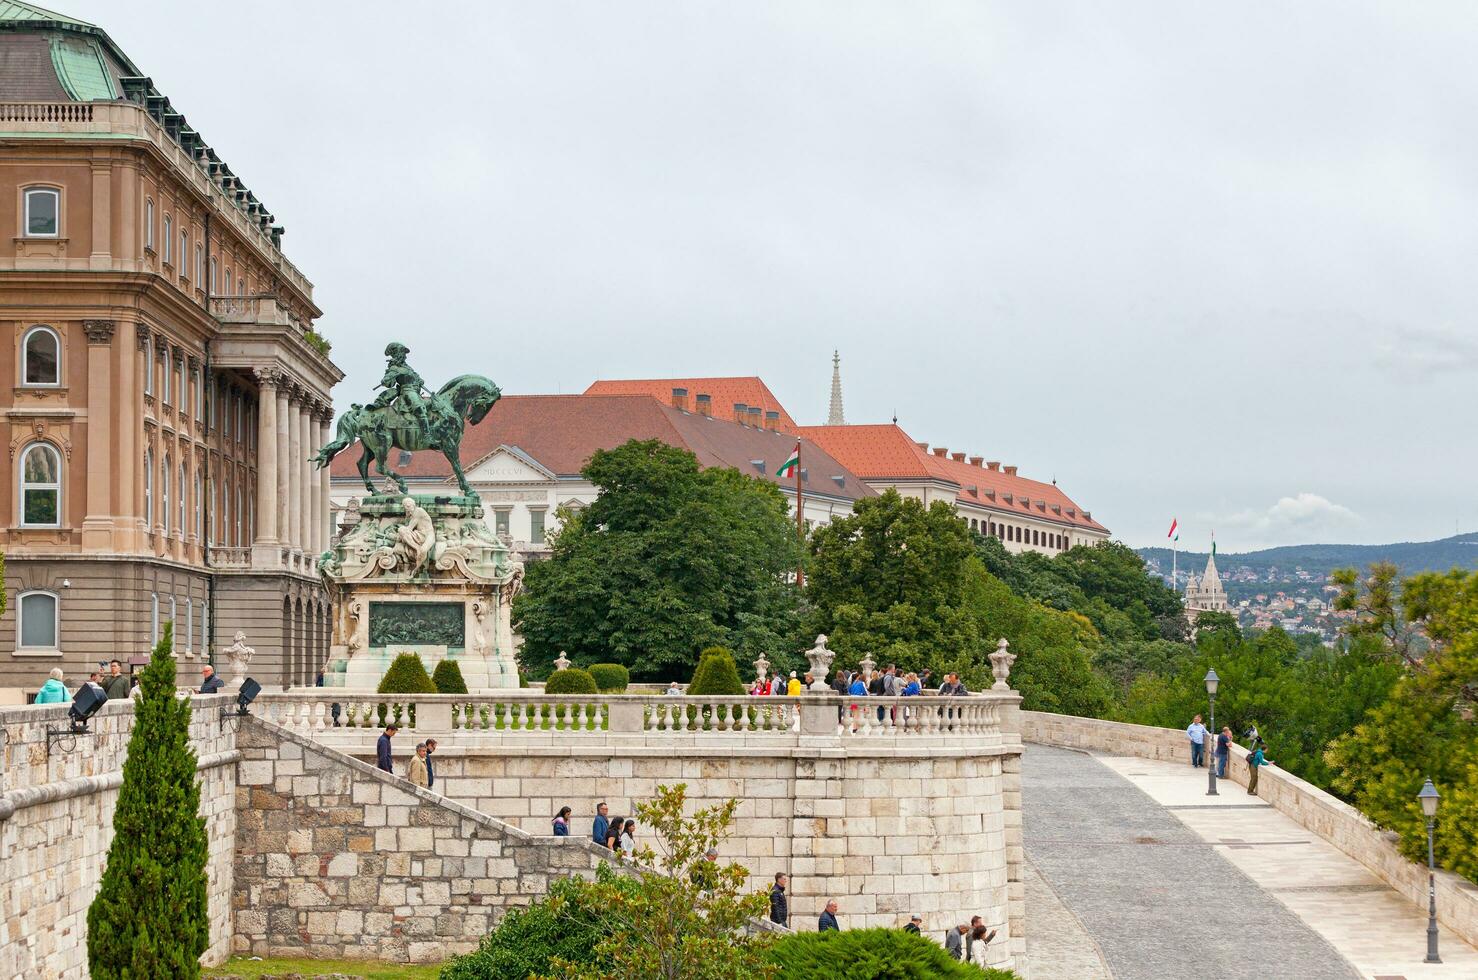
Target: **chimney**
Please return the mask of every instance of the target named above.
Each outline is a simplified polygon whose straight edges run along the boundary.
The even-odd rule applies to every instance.
[[[743,403],[734,403],[733,407],[734,415],[734,421],[740,424],[744,424],[747,417],[747,406]]]
[[[748,424],[757,429],[762,428],[763,424],[762,417],[762,409],[757,406],[751,406],[747,408]]]
[[[975,467],[980,468],[983,462],[983,457],[977,456],[971,456],[969,459],[969,464]]]
[[[712,415],[712,402],[711,395],[701,393],[696,395],[696,409],[698,414],[707,417]]]
[[[767,410],[764,414],[764,427],[768,430],[778,430],[779,426],[779,410]]]
[[[687,411],[688,407],[688,389],[681,387],[673,387],[671,390],[671,406],[683,411]]]
[[[948,452],[947,447],[935,447],[933,450],[933,454],[937,457],[941,458],[945,458]]]
[[[1004,474],[1011,476],[1017,476],[1018,467],[1015,465],[1009,465],[1004,467]]]
[[[928,452],[929,448],[929,444],[926,442],[915,442],[915,444],[921,451]]]
[[[1000,461],[988,461],[985,466],[992,471],[999,471],[1000,467]]]
[[[955,452],[950,454],[951,459],[957,462],[964,462],[966,454],[963,452]]]

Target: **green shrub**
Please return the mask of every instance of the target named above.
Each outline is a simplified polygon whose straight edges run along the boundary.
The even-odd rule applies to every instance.
[[[592,665],[587,669],[595,681],[601,693],[623,693],[628,687],[630,679],[628,668],[619,664],[603,663]]]
[[[404,653],[397,656],[383,677],[376,692],[384,694],[434,694],[438,691],[418,654]]]
[[[585,694],[594,695],[599,691],[595,680],[589,671],[579,668],[570,668],[556,671],[548,678],[545,687],[545,694]]]
[[[732,655],[726,648],[712,647],[702,651],[698,664],[686,693],[690,695],[745,695],[745,689],[741,681]]]
[[[458,664],[455,660],[443,659],[437,666],[432,675],[432,682],[438,693],[447,694],[467,694],[468,690]]]
[[[511,909],[494,930],[486,935],[475,952],[453,959],[441,971],[440,980],[499,980],[556,974],[555,958],[574,964],[600,965],[596,948],[601,940],[623,925],[614,909],[577,876],[553,879],[547,896],[527,907]],[[597,883],[625,889],[635,886],[635,879],[617,874],[605,863],[597,867]]]
[[[197,757],[189,742],[191,699],[175,697],[176,664],[172,654],[172,623],[166,623],[162,636],[142,674],[135,702],[135,721],[123,767],[123,779],[113,817],[113,834],[99,890],[87,912],[87,951],[91,975],[102,980],[117,978],[192,978],[200,976],[200,958],[208,946],[207,879],[207,836],[204,819],[199,816],[200,790],[196,777]]]
[[[769,949],[769,960],[778,967],[780,980],[872,980],[883,977],[893,980],[1011,980],[1017,976],[1013,972],[979,968],[954,960],[938,942],[897,929],[874,928],[836,932],[798,932],[782,936]]]

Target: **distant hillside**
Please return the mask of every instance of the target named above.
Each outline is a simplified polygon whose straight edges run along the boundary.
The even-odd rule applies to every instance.
[[[1478,569],[1478,531],[1428,542],[1406,542],[1378,545],[1354,545],[1318,544],[1287,546],[1237,554],[1217,552],[1218,569],[1225,573],[1237,568],[1247,568],[1261,575],[1273,571],[1291,573],[1298,568],[1315,575],[1324,576],[1334,569],[1346,567],[1362,568],[1375,561],[1386,560],[1393,562],[1407,575],[1425,571],[1446,571],[1453,568]],[[1159,564],[1163,572],[1168,573],[1172,557],[1170,548],[1137,548],[1141,557]],[[1199,572],[1205,563],[1208,553],[1181,551],[1177,562],[1183,575],[1186,570]]]

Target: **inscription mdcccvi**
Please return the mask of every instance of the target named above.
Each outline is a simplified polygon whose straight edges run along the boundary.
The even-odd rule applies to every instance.
[[[465,649],[465,612],[463,603],[379,602],[371,602],[369,612],[369,646],[374,649],[396,645],[421,645],[444,646],[450,649]]]

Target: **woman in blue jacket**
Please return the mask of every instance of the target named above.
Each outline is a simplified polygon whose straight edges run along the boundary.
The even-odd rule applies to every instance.
[[[1254,743],[1253,751],[1249,755],[1247,761],[1249,768],[1249,777],[1247,793],[1251,795],[1257,795],[1259,772],[1260,767],[1273,764],[1264,757],[1263,743],[1260,739]]]
[[[64,703],[70,702],[71,698],[63,682],[63,671],[59,668],[54,668],[50,671],[49,678],[37,693],[34,704]]]

